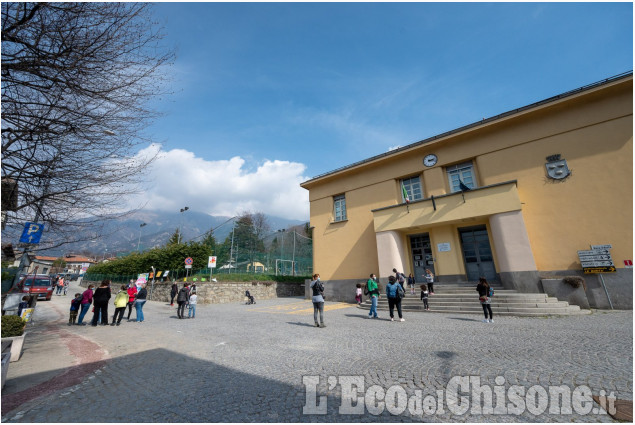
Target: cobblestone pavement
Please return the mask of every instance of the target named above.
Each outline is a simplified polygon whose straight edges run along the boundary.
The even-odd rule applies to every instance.
[[[409,313],[405,322],[389,322],[385,314],[378,320],[368,319],[365,311],[339,303],[327,303],[326,328],[313,328],[312,308],[309,301],[296,298],[260,301],[255,305],[198,305],[195,320],[177,320],[175,308],[159,302],[146,302],[144,323],[124,322],[118,327],[66,327],[66,316],[57,323],[78,340],[96,344],[107,354],[105,362],[71,386],[27,402],[9,412],[3,412],[3,422],[413,422],[529,422],[538,421],[579,422],[613,422],[607,414],[556,414],[547,409],[535,417],[528,408],[517,414],[479,414],[475,401],[466,413],[458,415],[451,396],[443,397],[443,410],[427,404],[427,411],[394,408],[375,411],[369,398],[363,414],[345,415],[338,412],[348,398],[342,398],[343,376],[359,376],[364,382],[362,397],[376,384],[393,395],[398,385],[411,400],[418,394],[438,403],[437,390],[444,390],[452,377],[479,376],[481,385],[497,385],[507,391],[511,385],[532,386],[566,385],[570,389],[586,384],[598,396],[601,390],[632,401],[633,353],[633,312],[595,312],[591,315],[554,318],[495,317],[495,323],[482,323],[477,315]],[[317,408],[308,395],[302,377],[318,376],[317,397],[328,396]],[[66,307],[66,300],[55,299],[37,306],[43,309]],[[326,402],[326,414],[303,414],[303,406],[321,409]]]

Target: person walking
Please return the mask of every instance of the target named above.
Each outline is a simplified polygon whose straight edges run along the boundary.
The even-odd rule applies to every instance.
[[[196,290],[192,290],[190,295],[189,302],[188,315],[188,319],[190,318],[194,319],[195,317],[196,308],[197,300]]]
[[[135,302],[137,291],[136,285],[134,284],[134,280],[131,280],[127,289],[128,299],[127,308],[128,306],[128,311],[127,320],[130,321],[131,311],[132,313],[132,308]]]
[[[483,321],[485,323],[494,323],[493,318],[491,306],[490,285],[484,277],[480,277],[479,282],[476,288],[479,294],[479,300],[482,306],[485,318]],[[488,312],[489,314],[489,320],[488,317]]]
[[[434,280],[434,275],[430,269],[425,269],[425,273],[423,276],[425,279],[428,287],[429,293],[430,295],[434,295],[434,286],[433,288]]]
[[[377,278],[375,274],[371,273],[369,279],[366,284],[368,289],[368,294],[371,298],[371,307],[369,313],[369,318],[377,318],[379,317],[377,313],[377,307],[378,299],[380,295],[378,287]]]
[[[139,322],[144,322],[143,306],[147,300],[147,291],[144,284],[142,284],[136,295],[135,299],[136,321]]]
[[[129,296],[127,290],[126,285],[122,285],[120,290],[115,297],[114,303],[115,307],[115,310],[111,324],[111,326],[115,326],[115,324],[119,326],[129,300]]]
[[[70,278],[64,280],[63,295],[65,296],[67,295],[67,291],[69,287],[70,283]]]
[[[100,285],[95,292],[93,297],[94,301],[94,313],[92,321],[92,326],[96,326],[100,316],[101,318],[101,325],[103,326],[108,325],[108,302],[111,297],[110,284],[110,280],[103,280]]]
[[[401,287],[394,276],[389,276],[389,282],[386,286],[386,293],[389,305],[389,310],[391,321],[394,321],[394,307],[397,306],[398,315],[401,322],[405,321],[402,315],[401,301],[402,297],[399,292],[404,293]]]
[[[356,294],[355,298],[358,305],[361,305],[362,301],[362,284],[358,283],[356,286]]]
[[[185,307],[188,302],[189,298],[189,292],[188,283],[186,282],[179,292],[177,298],[177,305],[178,303],[177,311],[177,315],[179,319],[184,319],[184,311]]]
[[[171,296],[170,306],[173,306],[174,302],[174,298],[175,298],[178,292],[178,287],[176,281],[173,281],[171,288],[170,296]]]
[[[64,288],[65,282],[63,276],[60,276],[57,283],[56,294],[57,295],[61,295],[62,291]]]
[[[404,273],[400,272],[399,272],[394,268],[393,267],[393,271],[395,274],[395,278],[396,282],[398,282],[404,292],[405,292],[406,277]]]
[[[315,327],[319,327],[323,328],[326,327],[323,316],[324,310],[324,296],[323,298],[324,288],[322,283],[320,280],[320,274],[314,274],[313,279],[310,284],[310,287],[312,291],[312,300],[314,308],[314,319]],[[319,316],[320,322],[318,322],[318,310],[319,312]]]
[[[93,291],[94,285],[91,284],[82,294],[81,305],[81,309],[77,323],[77,325],[83,326],[87,325],[83,321],[84,317],[88,311],[89,308],[92,302],[93,296]]]
[[[415,278],[412,273],[410,273],[407,279],[408,285],[409,286],[411,291],[411,295],[415,295],[415,285],[416,283]]]

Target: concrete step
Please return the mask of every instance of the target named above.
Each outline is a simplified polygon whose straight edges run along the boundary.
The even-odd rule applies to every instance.
[[[554,315],[558,316],[567,315],[581,315],[590,314],[591,310],[585,310],[581,309],[577,306],[568,306],[568,307],[552,309],[544,308],[536,308],[514,309],[510,310],[493,308],[493,312],[495,316],[512,316],[535,317],[547,316]],[[423,310],[423,305],[417,308],[413,307],[402,308],[403,312],[435,313],[454,314],[472,314],[482,316],[483,312],[481,307],[471,309],[451,310],[438,310],[432,307],[429,311]],[[387,306],[378,306],[378,311],[385,312],[389,310]],[[363,305],[357,308],[368,311],[369,307]]]

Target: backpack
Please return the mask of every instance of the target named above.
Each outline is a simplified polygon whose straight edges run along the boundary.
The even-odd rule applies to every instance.
[[[324,289],[321,283],[322,282],[316,281],[312,288],[313,292],[313,296],[323,295]]]
[[[399,283],[402,285],[404,284],[405,280],[405,275],[402,273],[398,273],[398,278],[397,278]]]
[[[366,285],[365,284],[363,293],[366,297],[367,296],[369,295],[368,284],[367,282]]]
[[[186,288],[182,288],[179,292],[178,294],[177,301],[183,302],[188,300],[188,291]]]
[[[494,289],[491,287],[489,288],[488,297],[493,297],[494,293]]]
[[[401,285],[397,285],[397,296],[400,300],[401,299],[405,297],[405,293]]]

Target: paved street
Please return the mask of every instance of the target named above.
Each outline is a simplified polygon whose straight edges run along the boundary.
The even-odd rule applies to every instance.
[[[457,415],[450,396],[443,409],[413,413],[407,408],[394,415],[386,408],[379,412],[369,402],[369,389],[375,384],[387,391],[399,385],[410,399],[419,389],[424,396],[436,396],[453,377],[480,376],[480,384],[503,387],[565,385],[572,389],[586,384],[597,396],[603,390],[621,399],[632,400],[633,352],[632,312],[595,312],[591,315],[556,318],[495,317],[495,323],[485,324],[476,315],[409,313],[404,323],[387,321],[387,312],[378,320],[367,319],[367,312],[343,303],[326,303],[326,328],[314,328],[311,303],[298,298],[260,301],[256,304],[198,305],[196,320],[177,320],[175,307],[149,301],[144,309],[145,323],[122,322],[120,327],[66,327],[71,296],[77,288],[70,287],[69,296],[38,303],[36,343],[30,346],[28,336],[22,360],[11,364],[3,393],[2,422],[412,422],[519,422],[529,421],[586,422],[613,422],[606,414],[556,414],[547,409],[536,417],[527,409],[518,414],[483,414],[471,410]],[[367,404],[363,414],[346,415],[338,413],[348,398],[341,393],[348,376],[363,378]],[[325,405],[308,402],[303,377],[318,376],[317,396],[326,395],[326,414],[302,414],[305,405],[317,412]],[[51,361],[43,363],[48,343],[50,348]]]

